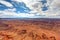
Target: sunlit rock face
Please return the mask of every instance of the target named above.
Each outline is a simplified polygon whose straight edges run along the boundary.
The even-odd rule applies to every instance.
[[[60,5],[59,7],[60,3],[59,0],[0,0],[0,13],[1,15],[0,16],[3,16],[1,17],[0,18],[22,18],[20,17],[27,18],[60,18],[59,14],[60,16],[59,12],[60,14]]]

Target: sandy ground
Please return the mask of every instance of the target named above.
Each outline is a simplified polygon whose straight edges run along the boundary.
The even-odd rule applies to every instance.
[[[38,21],[24,20],[0,20],[0,40],[60,40],[60,26],[59,28],[60,24],[59,26],[60,22],[50,22],[42,21]]]

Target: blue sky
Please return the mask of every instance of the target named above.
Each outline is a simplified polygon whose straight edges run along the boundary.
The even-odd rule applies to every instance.
[[[0,18],[60,18],[60,5],[59,7],[60,3],[59,0],[52,0],[54,1],[50,0],[0,0]]]

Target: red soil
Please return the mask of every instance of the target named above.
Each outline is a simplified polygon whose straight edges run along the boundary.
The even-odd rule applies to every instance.
[[[24,20],[26,21],[22,20],[23,21],[19,20],[12,20],[8,21],[10,20],[4,21],[5,20],[2,21],[1,19],[0,24],[0,40],[60,40],[60,27],[57,25],[60,24],[60,21],[59,23],[57,22],[50,22],[52,23],[41,21],[28,21]]]

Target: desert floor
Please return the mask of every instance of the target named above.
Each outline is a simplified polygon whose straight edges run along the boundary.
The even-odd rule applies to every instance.
[[[36,21],[32,20],[0,20],[0,40],[60,40],[60,21],[38,21],[34,20]]]

